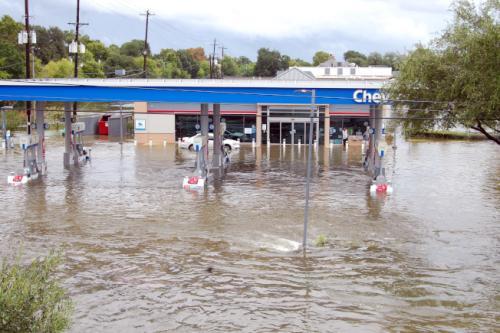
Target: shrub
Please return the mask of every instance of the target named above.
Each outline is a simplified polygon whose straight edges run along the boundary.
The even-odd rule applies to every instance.
[[[69,327],[72,310],[72,303],[65,291],[59,284],[55,276],[56,270],[61,261],[61,255],[52,253],[43,259],[36,259],[26,266],[21,265],[18,257],[13,264],[9,264],[4,258],[0,273],[0,332],[35,332],[39,333],[60,332]]]

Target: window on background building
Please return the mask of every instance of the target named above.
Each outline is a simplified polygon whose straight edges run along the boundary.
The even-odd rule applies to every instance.
[[[325,68],[325,75],[330,75],[330,68]]]
[[[353,75],[357,74],[356,73],[356,68],[351,68],[350,70],[350,74]]]
[[[337,68],[337,75],[343,75],[343,68]]]

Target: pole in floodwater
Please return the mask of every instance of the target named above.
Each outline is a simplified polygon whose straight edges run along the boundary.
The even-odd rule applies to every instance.
[[[311,171],[312,167],[313,131],[315,111],[315,104],[316,92],[313,88],[312,90],[300,90],[300,92],[311,92],[310,119],[310,125],[308,141],[308,148],[307,171],[306,176],[305,197],[304,220],[303,243],[303,249],[305,252],[307,245],[307,234],[309,214],[309,207],[310,185]]]

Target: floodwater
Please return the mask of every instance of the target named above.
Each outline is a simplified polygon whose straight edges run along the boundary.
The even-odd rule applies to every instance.
[[[224,180],[211,185],[205,193],[189,193],[181,188],[182,176],[190,174],[194,161],[193,153],[177,150],[175,146],[161,147],[136,146],[126,142],[121,155],[119,143],[100,140],[91,141],[92,163],[67,172],[62,166],[63,141],[57,137],[47,138],[48,176],[26,186],[11,188],[5,182],[8,173],[22,165],[20,152],[0,153],[0,252],[2,256],[15,254],[21,246],[26,259],[47,253],[54,248],[62,248],[66,259],[60,275],[76,306],[71,332],[433,332],[500,332],[500,148],[489,142],[432,141],[398,142],[395,159],[390,148],[387,160],[395,191],[391,196],[371,198],[368,191],[370,180],[362,170],[360,148],[352,147],[346,152],[340,147],[315,153],[311,194],[311,211],[307,255],[299,248],[302,240],[306,149],[273,147],[254,150],[248,146],[232,154],[232,164]],[[329,243],[323,247],[315,247],[315,238],[325,235]]]

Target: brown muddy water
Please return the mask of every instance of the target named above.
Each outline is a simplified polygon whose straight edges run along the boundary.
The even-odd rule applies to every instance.
[[[194,161],[193,153],[177,150],[175,146],[150,148],[126,143],[121,156],[119,144],[100,140],[91,141],[93,159],[91,164],[68,172],[62,168],[63,141],[57,137],[50,137],[47,148],[49,175],[26,186],[13,188],[6,184],[6,176],[21,165],[22,157],[19,151],[0,154],[0,255],[14,255],[21,246],[26,260],[47,253],[54,248],[63,248],[66,260],[60,274],[76,305],[71,332],[485,332],[500,331],[500,148],[489,142],[399,142],[395,157],[390,153],[387,159],[395,191],[392,196],[371,198],[368,191],[370,180],[362,171],[360,148],[352,147],[346,152],[340,146],[324,152],[322,146],[315,155],[311,193],[310,246],[305,257],[300,249],[303,225],[305,149],[272,147],[255,150],[247,146],[232,154],[232,165],[224,180],[211,185],[205,193],[188,193],[181,188],[182,176],[190,174]],[[328,237],[327,247],[316,247],[313,242],[320,234]]]

